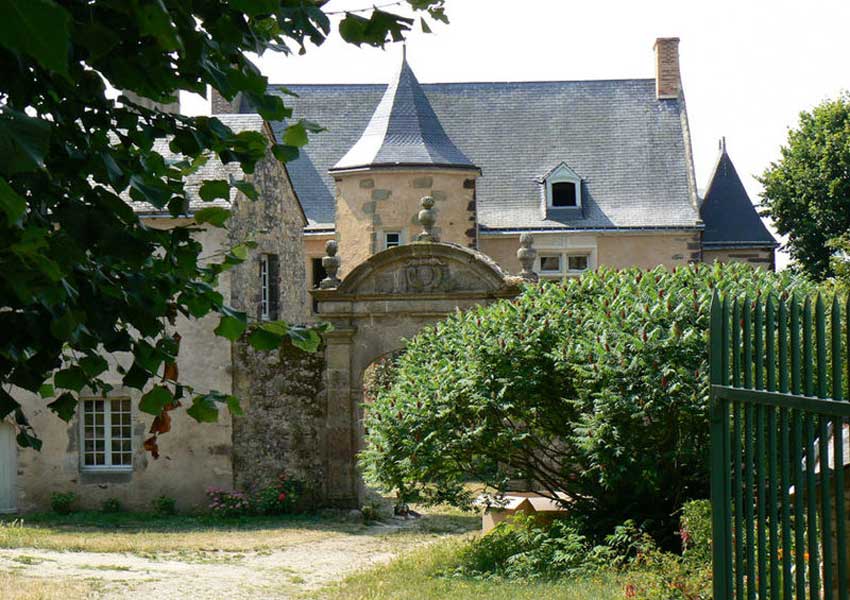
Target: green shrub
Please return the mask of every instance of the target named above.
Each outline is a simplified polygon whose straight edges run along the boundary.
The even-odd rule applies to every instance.
[[[285,474],[281,474],[274,483],[261,489],[255,494],[253,499],[254,509],[260,514],[268,515],[287,514],[297,512],[302,504],[304,493],[304,485],[301,481],[288,478]]]
[[[502,522],[490,533],[475,540],[458,555],[458,565],[450,574],[466,576],[496,576],[511,579],[562,578],[621,568],[645,554],[655,550],[654,542],[648,536],[638,530],[631,521],[616,527],[614,533],[606,537],[603,544],[594,546],[588,538],[580,532],[582,526],[568,519],[558,519],[549,524],[541,524],[536,518],[519,513],[514,517]]]
[[[699,562],[708,563],[712,560],[711,549],[712,528],[711,517],[711,504],[709,500],[695,500],[685,504],[682,511],[680,534],[682,541],[683,553],[688,558]]]
[[[123,509],[122,503],[115,497],[104,500],[101,506],[101,511],[104,513],[120,513]]]
[[[163,495],[153,499],[152,504],[153,512],[159,516],[170,516],[176,514],[176,499]]]
[[[50,502],[52,511],[61,515],[66,515],[74,512],[74,505],[78,497],[74,492],[55,492],[51,494]]]
[[[674,270],[603,269],[557,284],[529,285],[518,298],[468,310],[420,332],[399,357],[392,387],[379,393],[366,414],[367,445],[360,458],[367,479],[388,491],[397,490],[403,499],[468,505],[472,497],[465,482],[472,478],[502,490],[513,480],[532,480],[547,490],[567,492],[573,513],[583,516],[582,532],[599,543],[619,523],[632,519],[668,548],[677,546],[678,510],[684,500],[708,496],[708,336],[709,310],[713,289],[737,295],[812,293],[814,285],[787,272],[777,274],[740,264],[700,264]]]

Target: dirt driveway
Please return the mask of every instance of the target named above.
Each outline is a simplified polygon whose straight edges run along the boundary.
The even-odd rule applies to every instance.
[[[242,551],[217,551],[115,552],[61,551],[53,549],[24,547],[0,549],[0,572],[24,581],[72,582],[78,591],[62,594],[61,598],[134,599],[158,599],[177,600],[293,598],[337,580],[357,570],[388,561],[402,552],[445,536],[461,534],[463,529],[430,531],[419,521],[395,521],[367,526],[356,532],[326,531],[319,536],[295,536],[292,541],[276,547]],[[8,597],[25,598],[29,596],[10,593]],[[35,592],[33,598],[49,597]]]

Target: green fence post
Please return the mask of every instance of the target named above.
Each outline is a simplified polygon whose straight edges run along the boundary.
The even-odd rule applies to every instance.
[[[727,569],[731,569],[728,559],[729,541],[726,537],[729,501],[725,494],[727,488],[728,464],[724,464],[727,439],[724,433],[724,421],[728,419],[725,401],[712,393],[710,418],[711,428],[711,470],[713,581],[714,598],[724,599],[729,597],[727,586]],[[722,308],[717,290],[715,289],[711,305],[710,330],[710,375],[712,384],[722,384],[722,355],[724,344],[722,333]]]

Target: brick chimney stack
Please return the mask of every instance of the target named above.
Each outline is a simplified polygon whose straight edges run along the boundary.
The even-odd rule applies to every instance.
[[[237,94],[231,102],[224,97],[214,88],[210,86],[211,112],[212,115],[221,114],[231,114],[240,112],[241,98],[241,94]]]
[[[681,79],[679,63],[679,37],[671,38],[657,38],[654,47],[656,55],[656,90],[658,99],[677,99],[681,91]]]

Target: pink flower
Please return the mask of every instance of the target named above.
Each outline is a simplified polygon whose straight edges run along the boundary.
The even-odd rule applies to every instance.
[[[284,502],[287,496],[285,492],[281,492],[278,496],[278,501],[280,502]]]

